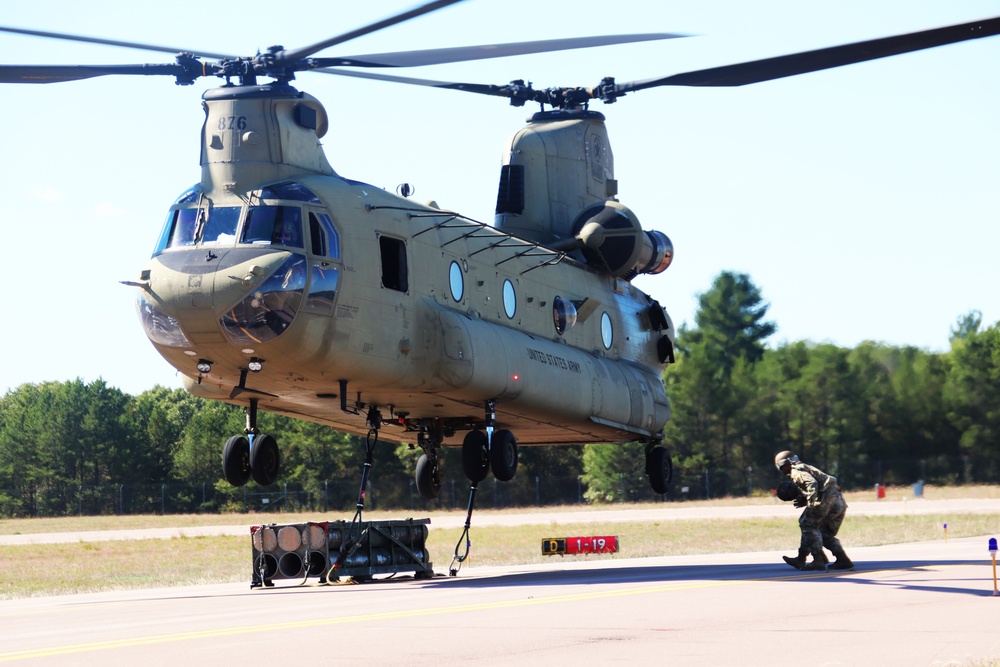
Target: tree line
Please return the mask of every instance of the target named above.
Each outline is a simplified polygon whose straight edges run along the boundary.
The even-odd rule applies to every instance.
[[[766,320],[767,304],[748,276],[724,271],[701,297],[694,324],[677,332],[677,360],[663,375],[674,413],[664,435],[674,459],[674,484],[666,499],[767,493],[777,479],[772,463],[775,452],[786,448],[837,476],[846,489],[882,484],[1000,482],[1000,327],[984,327],[978,312],[961,316],[952,330],[950,351],[939,352],[867,342],[851,349],[803,341],[767,347],[776,325]],[[125,486],[153,496],[170,486],[179,489],[170,503],[174,511],[210,511],[245,508],[246,490],[232,489],[222,480],[220,453],[226,438],[244,431],[243,410],[158,386],[134,397],[100,381],[77,381],[25,384],[0,397],[0,516],[73,513],[105,513],[118,511],[105,499],[109,488],[119,488],[117,503],[122,506]],[[522,448],[518,476],[510,483],[496,485],[510,504],[617,501],[653,498],[644,471],[644,445],[638,444]],[[353,506],[365,451],[365,440],[310,423],[261,412],[258,428],[279,437],[283,451],[281,484],[324,505]],[[408,507],[414,504],[410,480],[419,451],[391,441],[391,429],[385,429],[376,452],[372,479],[383,507]],[[466,490],[458,449],[444,449],[444,472]],[[331,500],[330,481],[337,481],[338,496]]]

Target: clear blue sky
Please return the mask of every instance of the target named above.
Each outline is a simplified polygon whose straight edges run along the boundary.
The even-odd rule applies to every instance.
[[[982,311],[986,325],[999,320],[1000,234],[1000,37],[736,89],[661,88],[628,95],[613,106],[594,105],[607,115],[621,199],[647,227],[664,231],[675,243],[676,259],[669,271],[638,283],[668,308],[676,323],[693,322],[698,296],[722,270],[746,272],[761,289],[779,330],[770,343],[805,339],[854,346],[867,339],[944,351],[955,319],[973,309]],[[136,278],[154,244],[167,208],[179,193],[199,179],[200,95],[215,79],[179,88],[167,77],[107,77],[65,84],[2,86],[3,159],[0,163],[4,282],[0,393],[25,382],[102,378],[130,393],[180,381],[147,341],[135,315],[132,290],[117,281]],[[415,77],[500,84],[522,77],[539,85],[594,85],[604,76],[635,80],[1000,15],[1000,1],[943,2],[925,0],[809,2],[693,0],[689,2],[470,0],[437,13],[343,45],[322,55],[342,55],[550,38],[661,31],[694,34],[688,39],[399,71]],[[340,174],[390,189],[409,181],[417,195],[484,221],[492,221],[502,145],[532,110],[513,108],[498,98],[304,73],[295,84],[327,104],[332,129],[324,141],[330,162]],[[414,0],[367,3],[320,2],[286,5],[248,0],[239,3],[99,1],[91,3],[40,0],[6,6],[0,24],[248,56],[275,43],[293,47],[314,43],[419,4]],[[170,62],[170,55],[0,34],[4,62],[28,64]]]

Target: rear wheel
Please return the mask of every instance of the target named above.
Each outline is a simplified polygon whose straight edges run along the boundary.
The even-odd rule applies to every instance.
[[[490,444],[489,453],[491,467],[495,478],[500,481],[509,481],[515,476],[518,462],[518,455],[516,439],[509,430],[494,430]]]
[[[665,447],[659,446],[655,446],[647,451],[646,462],[647,474],[649,478],[650,484],[655,493],[663,494],[668,491],[672,476],[672,462],[668,451]]]
[[[486,477],[490,468],[489,443],[486,432],[475,430],[470,432],[464,437],[462,452],[462,460],[464,472],[469,480],[474,483],[482,482]]]

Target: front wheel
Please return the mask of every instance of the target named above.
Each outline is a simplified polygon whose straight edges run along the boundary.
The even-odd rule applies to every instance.
[[[418,493],[425,499],[432,500],[438,497],[441,487],[439,472],[435,470],[435,466],[427,455],[423,454],[419,458],[416,465],[415,480]]]
[[[250,455],[250,465],[254,479],[260,486],[269,486],[275,483],[278,476],[280,464],[280,455],[276,439],[269,435],[263,434],[254,437]]]
[[[246,437],[240,436],[233,436],[227,440],[223,448],[222,461],[224,477],[229,484],[236,487],[244,486],[251,478],[251,469],[249,457],[249,443]]]

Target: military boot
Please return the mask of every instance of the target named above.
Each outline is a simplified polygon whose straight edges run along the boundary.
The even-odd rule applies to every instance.
[[[831,550],[836,559],[835,562],[830,565],[828,569],[832,570],[847,571],[854,571],[854,565],[841,546],[841,548],[835,550]]]
[[[797,557],[793,558],[785,556],[782,556],[783,560],[789,565],[796,569],[801,570],[804,566],[806,557],[809,553],[808,550],[800,547]]]
[[[820,550],[813,554],[813,560],[799,569],[805,571],[826,571],[828,560],[825,554],[822,550]]]

